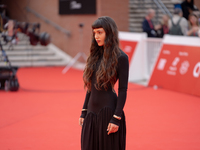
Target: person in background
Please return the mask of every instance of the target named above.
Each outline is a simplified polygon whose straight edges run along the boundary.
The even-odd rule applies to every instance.
[[[155,25],[155,27],[152,20],[155,16],[155,10],[151,9],[150,8],[147,12],[147,14],[142,24],[143,32],[146,32],[149,38],[150,37],[157,37],[157,33],[156,33],[159,28],[160,30],[161,26],[159,25]]]
[[[194,11],[198,11],[198,9],[194,4],[194,0],[185,0],[185,1],[181,3],[181,7],[183,12],[183,17],[187,19],[188,21],[189,14],[193,13]]]
[[[180,8],[176,8],[175,10],[174,8],[174,13],[173,17],[169,20],[169,34],[174,35],[187,35],[188,28],[188,24],[187,20],[183,17],[182,16],[182,10]],[[176,25],[179,24],[180,28],[182,33],[180,34],[176,34],[172,33],[172,31],[174,27],[174,25]]]
[[[168,24],[169,20],[169,16],[167,15],[163,15],[162,18],[161,27],[157,32],[157,36],[161,38],[165,35],[163,34],[168,34],[169,32],[169,24],[168,26],[169,22]]]
[[[176,8],[180,8],[181,10],[181,6],[182,0],[171,0],[171,1],[174,5],[174,10]]]
[[[200,14],[196,16],[198,16],[198,22],[200,25]]]
[[[200,30],[198,19],[198,17],[194,14],[190,14],[189,17],[189,29],[187,33],[188,36],[200,36],[198,35]]]

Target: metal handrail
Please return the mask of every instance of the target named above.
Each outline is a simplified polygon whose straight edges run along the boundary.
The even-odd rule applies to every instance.
[[[29,12],[33,13],[35,16],[41,19],[48,24],[52,25],[54,28],[64,33],[68,36],[72,35],[71,34],[70,31],[67,30],[61,27],[57,24],[49,20],[45,17],[39,14],[35,11],[28,7],[24,8]]]
[[[172,17],[172,15],[168,9],[163,3],[161,0],[158,0],[161,5],[169,16]]]
[[[157,6],[158,7],[159,7],[161,11],[165,14],[168,14],[170,17],[171,19],[172,15],[166,7],[161,0],[153,0],[153,1]]]

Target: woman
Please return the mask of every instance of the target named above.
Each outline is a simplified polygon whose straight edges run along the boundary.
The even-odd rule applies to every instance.
[[[127,88],[128,82],[128,74],[129,70],[128,57],[123,51],[119,49],[118,30],[116,25],[114,21],[109,17],[100,17],[92,24],[93,34],[92,41],[91,45],[90,52],[84,72],[83,76],[84,84],[87,89],[85,100],[83,107],[81,116],[79,119],[79,123],[82,127],[81,142],[81,150],[125,150],[126,136],[126,129],[125,118],[124,114],[123,109],[126,99]],[[114,90],[114,85],[119,78],[118,97]]]
[[[157,31],[158,37],[163,38],[164,35],[169,33],[169,28],[168,23],[169,25],[168,21],[169,23],[169,19],[168,15],[163,15],[162,18],[161,26],[159,30]]]
[[[195,14],[190,14],[189,17],[189,29],[187,33],[188,36],[198,36],[199,31],[200,29],[199,25],[198,18]]]

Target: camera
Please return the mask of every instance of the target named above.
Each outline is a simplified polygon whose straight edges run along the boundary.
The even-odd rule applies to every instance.
[[[34,46],[38,44],[39,42],[42,46],[46,46],[51,42],[50,37],[50,35],[46,32],[44,32],[40,33],[40,26],[42,26],[38,23],[19,22],[15,20],[12,20],[7,17],[2,13],[1,15],[0,13],[0,21],[1,19],[0,26],[1,26],[0,30],[0,34],[5,44],[8,44],[10,41],[11,47],[13,44],[17,44],[18,38],[18,37],[17,33],[20,32],[28,36],[29,38],[30,44]],[[18,91],[19,87],[19,83],[17,78],[16,73],[18,69],[18,67],[13,67],[6,54],[5,50],[4,50],[0,38],[0,49],[1,53],[0,57],[0,61],[2,61],[6,63],[6,66],[0,67],[0,89],[4,89],[6,91]]]
[[[3,27],[3,29],[1,32],[1,34],[5,42],[7,43],[11,41],[12,42],[15,44],[16,44],[17,38],[17,33],[20,32],[29,36],[29,38],[30,44],[34,46],[38,44],[39,43],[43,46],[47,46],[51,41],[50,35],[46,32],[44,32],[40,33],[40,26],[42,26],[38,23],[37,23],[19,22],[15,20],[12,20],[5,16],[6,15],[1,14],[1,18],[2,22],[1,23],[1,27]]]

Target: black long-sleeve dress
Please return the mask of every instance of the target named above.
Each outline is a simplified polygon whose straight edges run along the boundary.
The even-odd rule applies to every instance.
[[[81,149],[84,150],[125,150],[126,140],[126,127],[125,118],[124,114],[123,109],[126,99],[128,80],[129,69],[128,56],[124,52],[120,50],[121,54],[118,59],[117,78],[118,80],[119,78],[118,97],[111,85],[106,92],[106,90],[97,90],[94,85],[96,82],[96,72],[102,59],[102,55],[97,63],[96,68],[93,73],[92,78],[91,92],[86,93],[85,101],[82,109],[87,109],[87,111],[83,111],[81,115],[82,118],[85,118],[82,128],[81,143]],[[118,132],[107,135],[107,128],[109,123],[113,123],[119,126]],[[121,117],[121,121],[113,117],[114,114]]]

